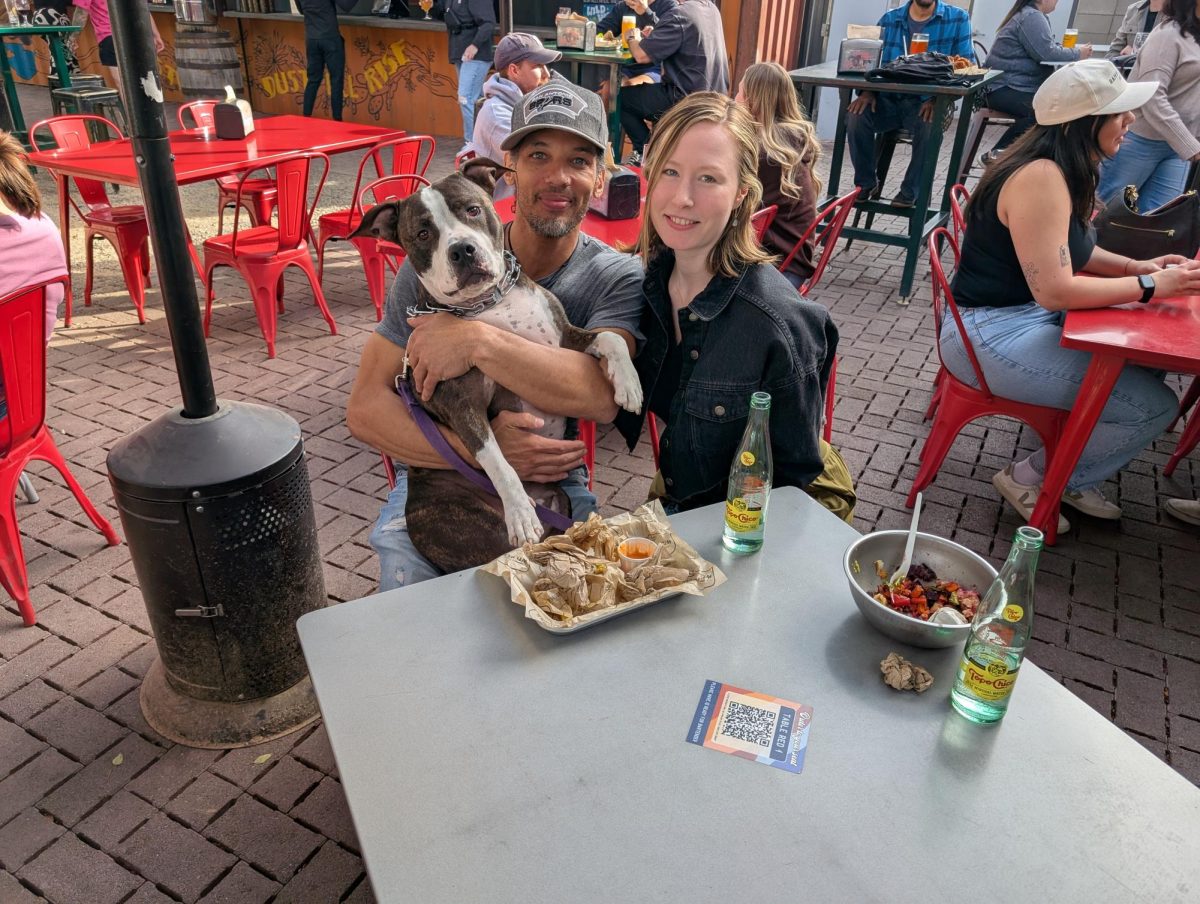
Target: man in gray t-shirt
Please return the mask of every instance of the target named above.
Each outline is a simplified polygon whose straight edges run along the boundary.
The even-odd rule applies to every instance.
[[[505,242],[528,275],[559,298],[571,323],[584,329],[604,328],[622,335],[634,350],[642,303],[640,262],[578,231],[591,197],[604,187],[602,152],[607,143],[606,116],[597,95],[571,84],[555,80],[525,96],[514,111],[512,132],[503,145],[511,172],[504,176],[515,187],[517,216],[505,232]],[[480,322],[438,313],[409,319],[405,311],[417,298],[416,272],[405,262],[389,293],[382,322],[367,342],[348,405],[347,421],[353,435],[402,463],[431,468],[449,467],[426,441],[391,385],[407,353],[417,393],[428,398],[439,380],[452,379],[474,366],[544,413],[609,422],[617,411],[612,388],[598,360],[582,353],[538,344]],[[583,444],[574,439],[550,440],[530,431],[540,422],[530,413],[501,412],[491,423],[502,453],[524,481],[559,482],[578,520],[596,508],[583,463]],[[406,531],[407,472],[400,466],[396,484],[369,538],[380,557],[382,591],[437,576],[439,572],[416,552]],[[458,437],[443,426],[445,437],[466,460],[472,460]]]

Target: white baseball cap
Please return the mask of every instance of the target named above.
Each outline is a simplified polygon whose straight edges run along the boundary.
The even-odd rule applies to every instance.
[[[1143,105],[1151,98],[1158,86],[1157,82],[1127,82],[1113,63],[1107,60],[1090,58],[1064,65],[1048,77],[1035,94],[1033,104],[1037,122],[1042,125],[1056,125],[1089,116],[1114,114],[1135,110]]]

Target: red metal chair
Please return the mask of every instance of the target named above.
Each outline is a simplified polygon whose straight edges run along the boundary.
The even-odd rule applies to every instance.
[[[777,205],[770,205],[759,210],[751,216],[751,220],[756,240],[761,243],[763,236],[773,221],[778,209]]]
[[[274,178],[265,177],[247,181],[241,185],[241,199],[237,198],[241,179],[236,175],[231,174],[214,178],[218,191],[218,231],[223,233],[223,216],[226,209],[240,205],[247,210],[253,226],[269,225],[277,203],[277,186]],[[218,102],[214,100],[198,100],[183,104],[178,108],[177,117],[181,128],[207,128],[215,130],[214,109]],[[189,126],[185,118],[185,111],[194,124]]]
[[[969,199],[969,193],[966,187],[961,183],[957,183],[950,188],[951,219],[953,231],[953,236],[956,242],[960,242],[965,228],[965,218],[964,211]]]
[[[205,335],[209,335],[213,300],[212,272],[219,266],[228,266],[238,270],[250,287],[257,318],[271,358],[275,358],[276,314],[282,307],[283,276],[287,266],[299,266],[308,278],[317,304],[333,335],[337,334],[336,325],[324,297],[314,268],[306,235],[311,234],[311,215],[317,204],[329,169],[328,156],[317,152],[306,152],[280,160],[275,164],[278,189],[278,226],[265,225],[239,230],[241,202],[240,189],[232,234],[215,236],[204,242],[204,280],[206,284]],[[325,166],[311,203],[308,197],[312,163],[317,159]],[[247,182],[257,169],[243,174],[240,181]]]
[[[21,289],[0,299],[0,369],[7,412],[0,420],[0,581],[15,601],[26,626],[35,625],[36,617],[29,595],[28,581],[14,497],[22,471],[32,459],[46,461],[58,470],[86,514],[110,545],[118,544],[120,539],[110,524],[96,509],[71,473],[46,424],[46,346],[44,334],[45,294],[48,286],[58,282],[66,288],[67,276]]]
[[[1166,476],[1173,474],[1180,461],[1190,453],[1200,442],[1200,408],[1186,420],[1184,429],[1176,449],[1170,458],[1164,470]],[[1187,418],[1188,411],[1200,400],[1200,376],[1195,376],[1192,381],[1180,405],[1179,412],[1176,420]]]
[[[468,149],[462,151],[455,156],[454,165],[456,171],[460,170],[463,164],[468,161],[476,158],[478,155],[476,151],[472,149]]]
[[[405,257],[405,250],[395,243],[364,236],[348,239],[360,253],[370,296],[375,308],[377,321],[381,321],[386,292],[385,264],[395,272]],[[419,189],[430,184],[422,175],[387,175],[365,186],[359,194],[357,203],[358,221],[372,206],[389,201],[403,200]]]
[[[957,261],[959,249],[951,233],[945,227],[939,227],[929,236],[928,245],[934,291],[933,295],[935,320],[939,322],[944,315],[942,310],[943,300],[958,327],[979,387],[975,388],[960,380],[943,366],[943,388],[930,431],[921,453],[922,462],[912,485],[907,501],[909,508],[914,504],[916,495],[932,482],[956,437],[967,424],[982,417],[1000,415],[1020,420],[1037,432],[1045,446],[1047,459],[1051,459],[1070,412],[1054,408],[1020,402],[995,396],[990,389],[974,351],[951,293],[939,253],[943,242],[948,242]]]
[[[145,289],[150,279],[150,252],[148,238],[148,226],[143,205],[112,206],[103,182],[83,177],[71,177],[84,206],[78,203],[67,188],[65,180],[60,181],[59,187],[85,225],[86,272],[84,294],[84,306],[90,306],[93,281],[93,243],[96,238],[104,238],[114,245],[127,289],[137,311],[139,322],[144,323]],[[86,149],[93,145],[88,126],[104,126],[115,139],[124,137],[117,126],[103,117],[88,114],[51,117],[35,123],[29,131],[29,142],[39,150],[62,149]],[[70,326],[72,313],[71,293],[66,293],[65,323]],[[52,145],[39,142],[38,133],[45,129],[53,140]]]
[[[317,266],[319,278],[323,278],[324,247],[329,240],[346,240],[357,227],[363,211],[359,202],[368,164],[373,164],[376,181],[388,176],[412,174],[424,177],[436,148],[436,141],[426,134],[386,140],[378,143],[365,154],[360,162],[351,194],[351,207],[322,215],[318,218],[317,241]],[[390,149],[391,162],[389,167],[386,158]],[[365,257],[363,263],[366,270],[367,264]],[[361,252],[361,245],[355,243]]]

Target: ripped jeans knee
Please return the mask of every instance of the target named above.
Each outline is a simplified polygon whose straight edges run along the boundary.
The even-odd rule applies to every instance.
[[[403,465],[396,464],[396,487],[391,491],[369,536],[369,541],[379,557],[380,565],[380,592],[407,586],[442,575],[442,572],[420,554],[415,547],[408,532],[405,514],[408,490],[407,472]]]

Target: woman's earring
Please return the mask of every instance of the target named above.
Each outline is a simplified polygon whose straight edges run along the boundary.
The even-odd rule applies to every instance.
[[[731,220],[731,226],[735,228],[738,224],[738,220],[736,216]]]

